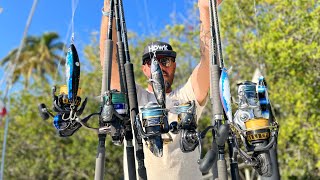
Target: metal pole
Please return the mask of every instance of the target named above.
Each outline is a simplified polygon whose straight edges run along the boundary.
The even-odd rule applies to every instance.
[[[23,47],[25,42],[25,38],[26,36],[33,17],[38,1],[39,0],[34,0],[32,6],[31,10],[28,17],[26,25],[20,45],[15,58],[12,64],[12,68],[10,69],[9,70],[8,82],[5,93],[4,94],[4,105],[6,100],[12,85],[12,78],[16,65],[17,61],[19,58]],[[4,139],[3,143],[2,156],[1,165],[0,180],[3,180],[4,165],[5,157],[6,146],[8,129],[9,124],[10,120],[8,116],[7,115],[5,126]],[[10,100],[9,98],[8,109],[9,109],[10,104]]]
[[[3,176],[4,170],[5,160],[6,146],[7,138],[8,130],[9,122],[10,120],[8,116],[6,117],[5,126],[4,138],[3,145],[1,163],[1,167],[0,180],[3,180]]]

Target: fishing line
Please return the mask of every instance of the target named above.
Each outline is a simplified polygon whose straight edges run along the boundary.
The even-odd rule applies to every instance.
[[[78,0],[72,0],[72,11],[71,26],[72,33],[71,40],[72,45],[74,42],[74,38],[75,34],[74,29],[74,17],[76,9],[78,4]]]
[[[258,14],[257,9],[256,0],[252,0],[254,1],[254,17],[256,32],[256,37],[257,37],[256,39],[258,42],[261,41],[260,31],[259,29]],[[261,56],[261,48],[256,46],[257,49],[258,47],[258,53],[257,57],[258,55],[257,62],[258,62],[257,67],[259,69],[262,71],[265,71],[264,66],[265,68],[265,63],[264,65],[263,60]],[[260,73],[264,74],[266,73],[262,72]]]
[[[154,32],[153,23],[150,22],[150,18],[148,8],[147,9],[148,6],[146,0],[144,0],[144,10],[146,17],[148,30],[150,34],[154,34]]]
[[[67,32],[63,42],[64,44],[62,52],[60,53],[60,57],[64,57],[64,56],[66,52],[68,39],[70,38],[70,34],[72,31],[71,40],[72,45],[74,42],[74,18],[75,12],[77,8],[79,0],[71,0],[72,15],[71,18],[70,23],[69,23]],[[59,76],[59,74],[61,67],[61,61],[59,61],[57,67],[56,75],[55,75],[53,84],[57,84],[57,80]],[[66,81],[65,77],[63,78],[64,82]]]

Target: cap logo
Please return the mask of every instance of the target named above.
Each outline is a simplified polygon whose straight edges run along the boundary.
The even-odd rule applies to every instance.
[[[150,45],[152,46],[148,46],[149,52],[152,52],[160,50],[165,51],[163,50],[168,50],[168,45]]]

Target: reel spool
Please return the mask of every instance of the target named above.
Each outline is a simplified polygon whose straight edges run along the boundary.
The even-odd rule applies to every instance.
[[[140,129],[139,132],[141,135],[146,141],[149,149],[155,156],[160,157],[163,155],[163,141],[161,135],[161,134],[168,133],[169,129],[168,120],[167,121],[168,114],[167,110],[163,108],[159,105],[155,103],[148,103],[147,105],[142,108],[141,107],[142,120],[142,124],[145,130],[144,132],[142,128],[141,129],[141,124],[139,120],[140,119],[136,120],[137,126]]]
[[[104,104],[105,104],[102,110],[101,115],[101,121],[100,123],[104,124],[106,126],[110,126],[110,133],[112,138],[112,142],[116,145],[122,145],[123,139],[124,139],[125,129],[125,124],[124,119],[128,119],[127,114],[128,110],[128,106],[126,102],[126,98],[125,94],[116,90],[112,90],[103,97]]]
[[[252,144],[259,143],[262,141],[268,140],[270,137],[270,131],[269,127],[268,120],[263,118],[260,118],[256,119],[252,119],[244,122],[247,129],[246,134],[247,137],[246,138],[248,142]]]

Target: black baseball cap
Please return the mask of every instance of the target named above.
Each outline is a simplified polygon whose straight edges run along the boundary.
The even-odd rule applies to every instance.
[[[158,41],[156,41],[148,44],[144,49],[144,50],[143,54],[142,59],[143,64],[145,60],[150,59],[153,55],[154,50],[156,53],[156,55],[161,55],[176,58],[176,52],[174,51],[173,50],[171,45],[167,43]]]

